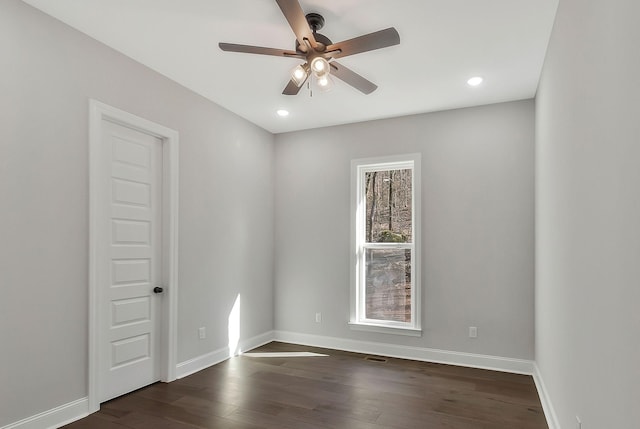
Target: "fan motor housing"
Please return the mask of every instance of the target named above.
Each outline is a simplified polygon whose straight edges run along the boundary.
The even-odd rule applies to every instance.
[[[325,48],[333,43],[329,38],[322,34],[318,33],[314,33],[314,37],[317,42],[318,42],[319,46],[315,49],[320,52],[324,52]],[[296,51],[302,53],[306,53],[300,49],[300,44],[296,39],[295,48]]]
[[[307,13],[305,17],[310,28],[312,29],[315,40],[317,41],[319,45],[315,50],[319,52],[324,52],[325,48],[333,43],[329,38],[324,35],[316,32],[323,28],[325,23],[325,20],[323,16],[317,13]],[[297,52],[306,53],[299,48],[300,44],[296,39],[295,49]]]

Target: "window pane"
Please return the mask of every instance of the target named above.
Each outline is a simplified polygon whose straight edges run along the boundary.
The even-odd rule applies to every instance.
[[[369,172],[365,173],[365,184],[366,204],[365,208],[366,222],[366,242],[412,242],[412,169],[398,169],[398,170],[380,171]]]
[[[365,289],[366,300],[365,317],[369,319],[404,322],[411,323],[411,249],[366,249],[365,261],[366,265],[366,282]]]

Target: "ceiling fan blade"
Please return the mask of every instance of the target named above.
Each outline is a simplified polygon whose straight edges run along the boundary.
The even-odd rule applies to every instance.
[[[304,59],[306,56],[298,52],[288,50],[255,46],[247,45],[236,44],[226,43],[219,43],[219,47],[224,51],[233,52],[257,54],[274,56],[298,58]]]
[[[337,43],[327,46],[326,53],[334,58],[338,58],[387,47],[399,44],[400,40],[399,34],[395,28],[391,27],[386,29],[375,32]]]
[[[298,86],[294,81],[292,78],[284,89],[282,93],[284,95],[297,95],[302,87],[306,81],[301,84],[303,85]]]
[[[370,94],[378,88],[376,85],[363,77],[342,65],[334,61],[330,62],[331,70],[331,75],[345,82],[365,94]]]
[[[305,39],[308,40],[311,47],[315,48],[317,43],[298,0],[276,0],[276,1],[294,33],[300,45],[300,49],[304,52],[306,52],[308,48]]]

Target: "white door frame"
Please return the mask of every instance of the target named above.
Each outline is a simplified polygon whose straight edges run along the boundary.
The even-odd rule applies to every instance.
[[[152,135],[162,140],[163,167],[162,180],[163,193],[162,214],[162,233],[163,237],[162,254],[162,276],[165,280],[162,304],[162,324],[159,336],[161,345],[160,364],[161,381],[168,382],[176,380],[177,346],[178,253],[178,132],[92,99],[89,102],[89,177],[90,181],[89,208],[89,317],[88,405],[90,414],[100,409],[99,395],[101,379],[100,374],[100,363],[103,358],[99,353],[101,340],[99,294],[97,279],[97,251],[98,239],[102,233],[99,229],[97,219],[97,203],[101,197],[98,176],[100,172],[100,145],[102,141],[102,121],[107,120]]]

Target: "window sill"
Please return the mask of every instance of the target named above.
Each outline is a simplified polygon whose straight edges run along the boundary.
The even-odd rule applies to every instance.
[[[357,322],[349,322],[349,327],[353,330],[373,332],[418,337],[422,337],[422,330],[418,328],[396,327],[385,325]]]

